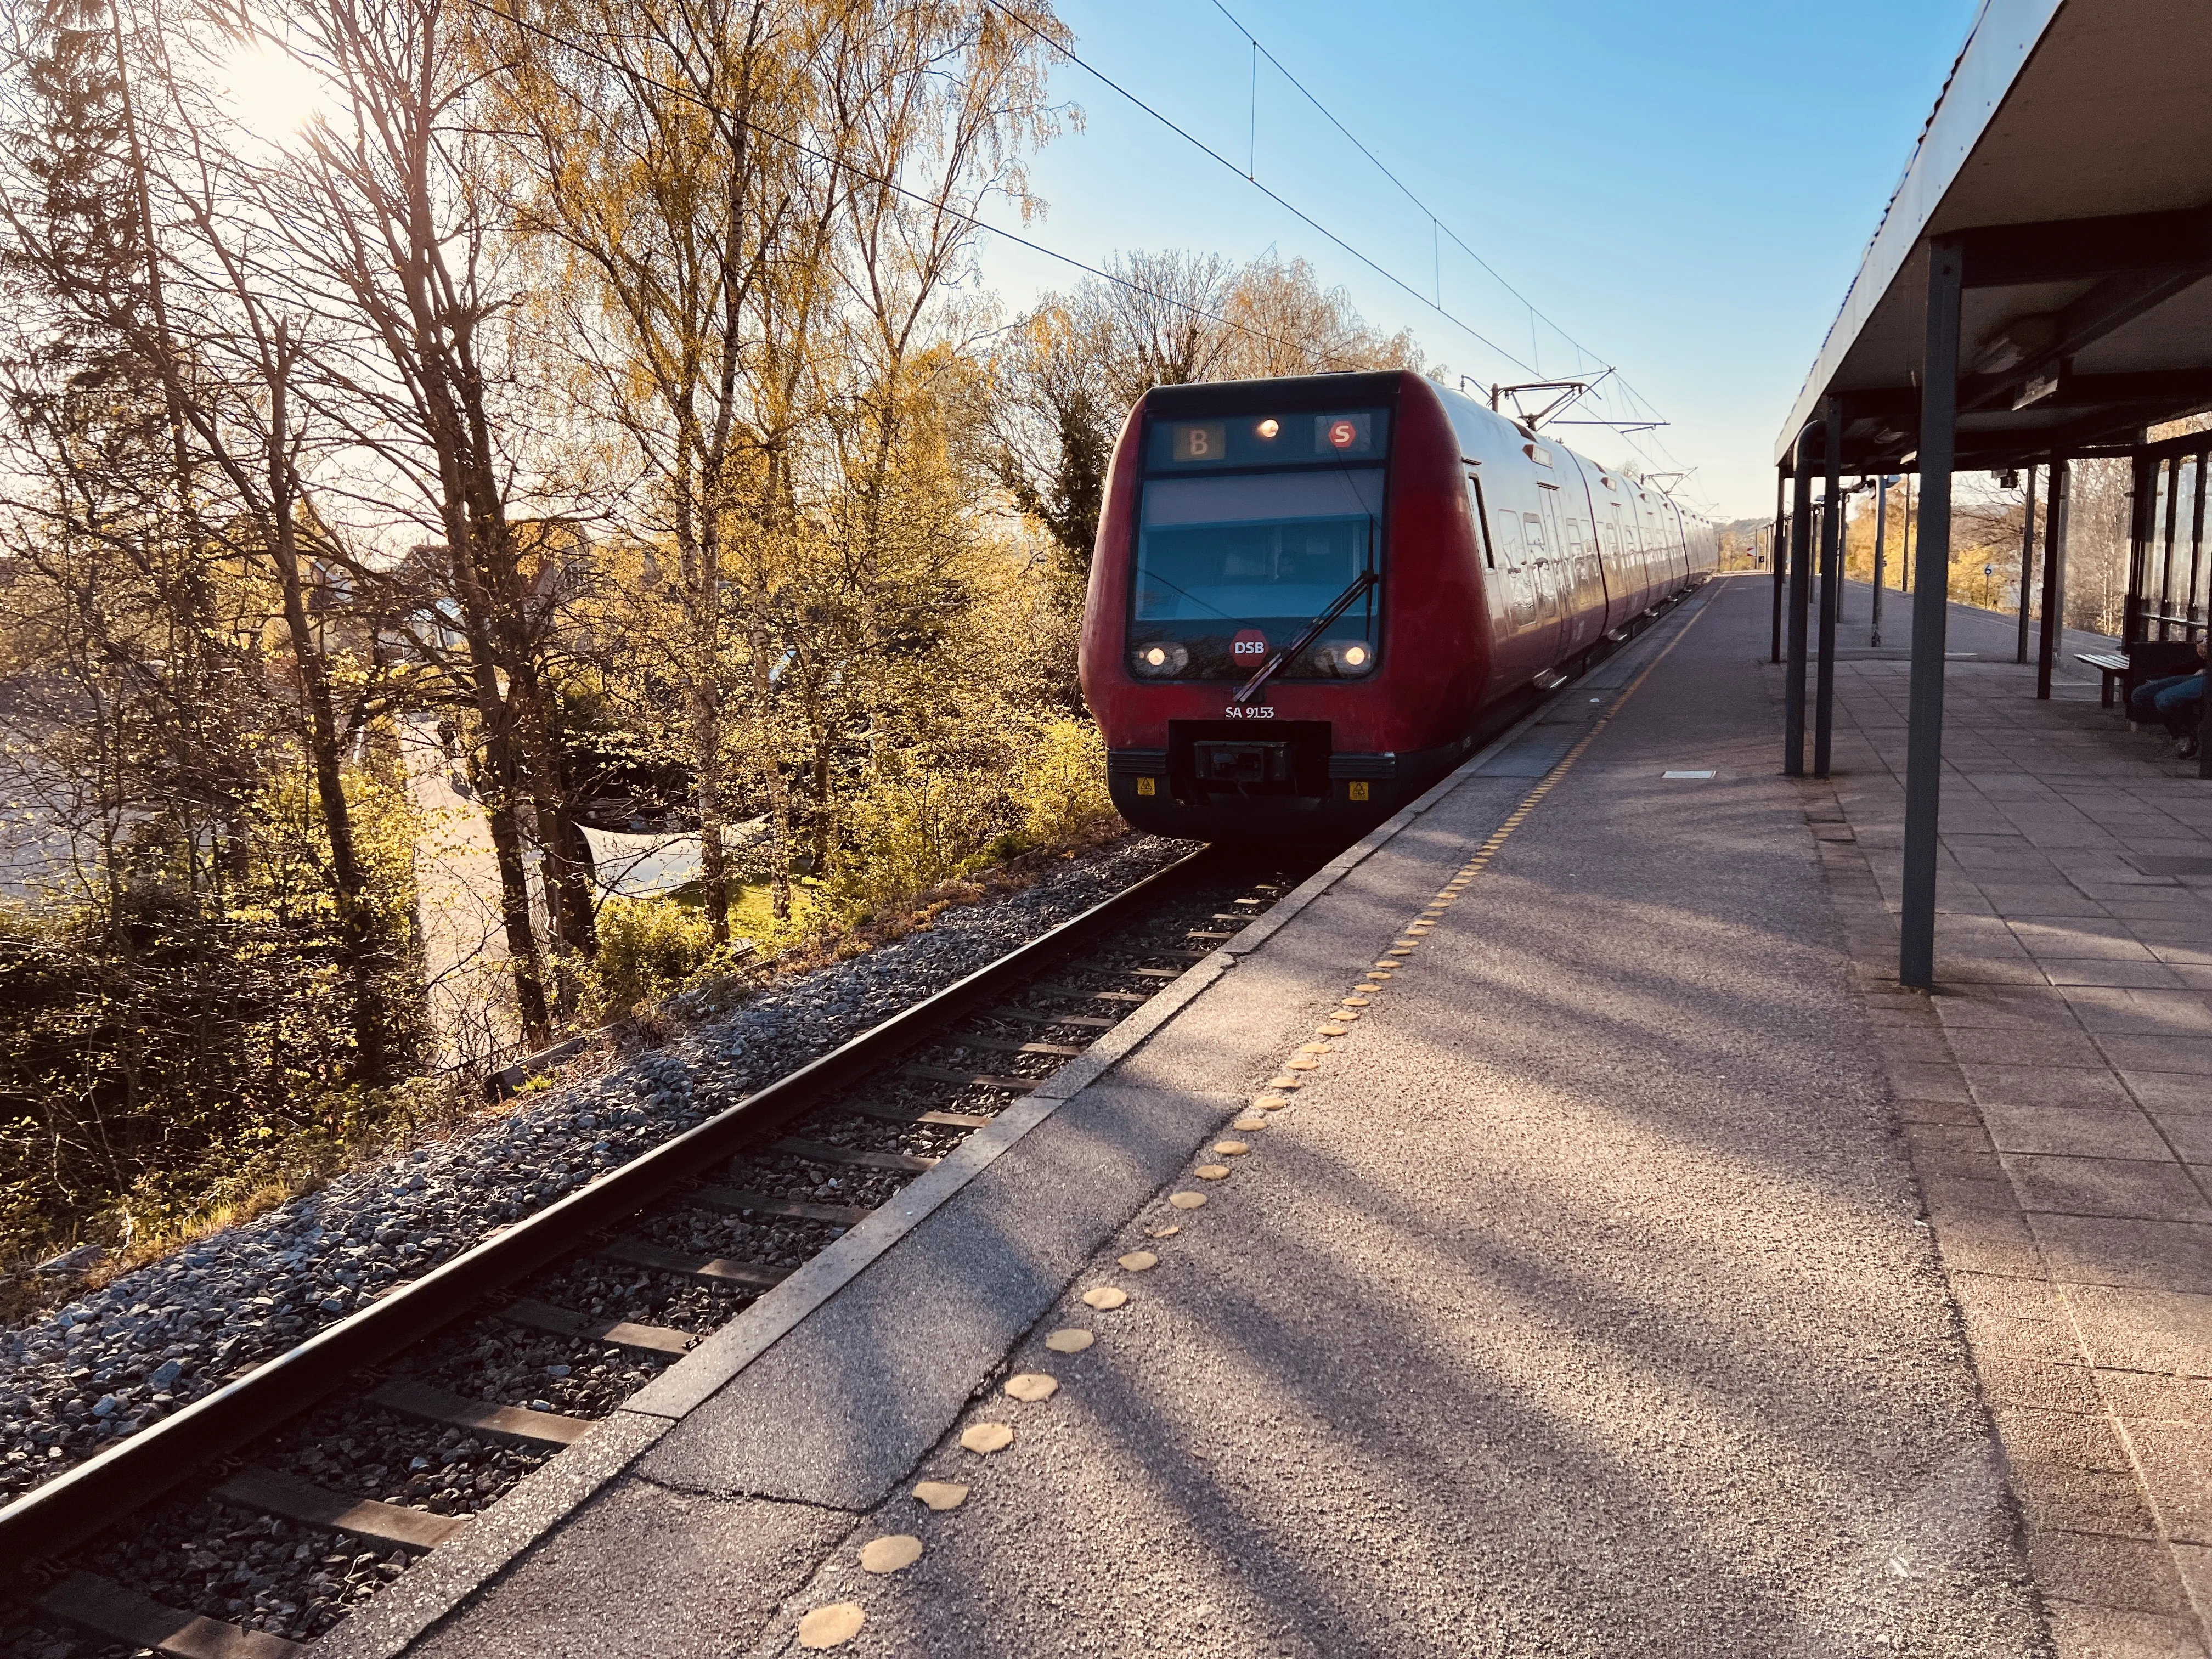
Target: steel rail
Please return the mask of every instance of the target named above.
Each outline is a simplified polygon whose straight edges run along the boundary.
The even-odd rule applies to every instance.
[[[741,1101],[524,1219],[188,1406],[0,1509],[0,1583],[92,1537],[173,1490],[204,1465],[234,1452],[338,1391],[349,1379],[453,1322],[527,1273],[578,1249],[589,1236],[636,1212],[719,1160],[732,1156],[904,1052],[1048,962],[1109,928],[1212,854],[1210,847],[1188,854],[751,1094]]]

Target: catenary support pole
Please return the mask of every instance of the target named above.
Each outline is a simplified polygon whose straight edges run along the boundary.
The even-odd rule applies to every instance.
[[[1912,615],[1901,898],[1899,979],[1907,986],[1930,988],[1935,977],[1935,933],[1941,796],[1945,651],[1963,264],[1962,243],[1945,236],[1929,243],[1918,459],[1921,483],[1916,590]]]
[[[1823,515],[1820,574],[1821,586],[1814,755],[1814,775],[1827,778],[1832,758],[1837,631],[1841,617],[1843,534],[1848,501],[1840,486],[1842,435],[1841,412],[1837,398],[1830,396],[1823,405],[1826,508]]]
[[[2028,467],[2024,500],[2024,527],[2018,591],[2018,631],[2016,662],[2022,665],[2027,661],[2031,621],[2037,498],[2037,465],[2032,463]]]
[[[2037,699],[2051,698],[2053,673],[2061,636],[2063,611],[2063,540],[2069,485],[2069,470],[2064,459],[2054,457],[2050,464],[2048,491],[2045,518],[2045,544],[2041,600],[2042,612],[2038,657]]]
[[[1803,776],[1807,678],[1807,658],[1810,581],[1811,476],[1805,460],[1802,434],[1793,458],[1793,501],[1790,527],[1790,562],[1785,694],[1784,775]]]

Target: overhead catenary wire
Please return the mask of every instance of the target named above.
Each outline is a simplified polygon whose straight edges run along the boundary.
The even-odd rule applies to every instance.
[[[504,23],[542,39],[642,85],[690,103],[755,135],[787,147],[797,153],[847,172],[860,179],[944,214],[982,234],[994,235],[1055,262],[1185,313],[1278,346],[1303,350],[1302,345],[1052,248],[953,206],[948,198],[931,197],[843,158],[826,153],[790,136],[741,117],[692,91],[654,77],[505,9],[493,0],[467,0],[471,5]],[[1327,354],[1332,362],[1359,368],[1340,354]]]
[[[1459,249],[1527,311],[1532,331],[1532,356],[1539,352],[1534,326],[1540,321],[1589,362],[1604,362],[1603,356],[1587,346],[1529,299],[1451,228],[1308,87],[1220,0],[1210,0],[1215,9],[1248,41],[1255,58],[1261,56],[1350,143],[1431,223],[1433,235],[1449,237]],[[1637,430],[1667,424],[1653,404],[1610,365],[1606,371],[1642,413],[1638,421],[1649,420]],[[1653,459],[1625,428],[1620,435],[1649,459]],[[1439,302],[1431,307],[1441,311],[1440,259],[1436,279]],[[1254,119],[1256,125],[1256,89]]]
[[[1189,144],[1251,185],[1309,228],[1417,301],[1432,310],[1509,362],[1534,374],[1534,367],[1465,320],[1440,306],[1380,263],[1250,174],[1151,104],[997,0],[985,0],[993,9],[1031,33],[1048,47],[1141,110]]]
[[[1252,93],[1253,164],[1244,169],[1079,54],[996,0],[985,0],[985,3],[1043,42],[1048,50],[1070,62],[1226,170],[1242,179],[1283,210],[1413,299],[1516,368],[1534,374],[1541,370],[1441,304],[1441,268],[1437,272],[1437,295],[1430,297],[1256,178],[1256,84]],[[1449,227],[1358,137],[1286,69],[1218,0],[1212,0],[1218,10],[1247,39],[1256,58],[1262,54],[1371,163],[1431,219],[1437,232],[1446,235],[1528,311],[1532,329],[1540,319],[1588,360],[1595,355],[1534,305]],[[1622,377],[1616,376],[1624,392],[1646,413],[1638,418],[1660,425],[1656,409]],[[1623,441],[1649,460],[1656,459],[1629,430],[1619,433]]]

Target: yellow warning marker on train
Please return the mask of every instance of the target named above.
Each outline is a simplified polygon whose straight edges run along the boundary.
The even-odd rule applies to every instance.
[[[1048,1374],[1037,1372],[1025,1372],[1010,1377],[1002,1387],[1010,1397],[1026,1403],[1036,1403],[1049,1398],[1057,1391],[1060,1385],[1057,1379]]]
[[[962,1434],[960,1443],[966,1450],[984,1455],[993,1454],[1003,1449],[1014,1441],[1014,1430],[1006,1424],[985,1422],[974,1425]]]
[[[1129,1299],[1128,1292],[1117,1287],[1100,1286],[1086,1291],[1080,1298],[1086,1305],[1095,1310],[1103,1311],[1115,1310],[1126,1304]]]
[[[1096,1340],[1094,1333],[1080,1328],[1062,1328],[1049,1334],[1045,1339],[1045,1346],[1053,1352],[1066,1354],[1079,1353],[1091,1346]]]
[[[918,1561],[923,1553],[923,1544],[918,1537],[911,1534],[896,1534],[878,1537],[863,1547],[859,1557],[862,1571],[879,1575],[899,1571]]]
[[[924,1480],[913,1488],[912,1495],[933,1511],[946,1511],[957,1508],[969,1493],[970,1488],[966,1484]]]
[[[799,1647],[812,1650],[826,1650],[844,1644],[857,1635],[866,1622],[866,1613],[855,1603],[838,1603],[817,1608],[800,1618],[797,1632]]]

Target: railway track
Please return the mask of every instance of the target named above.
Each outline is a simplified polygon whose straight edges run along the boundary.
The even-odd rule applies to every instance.
[[[1307,870],[1257,866],[1215,848],[1183,859],[774,1082],[0,1509],[0,1589],[13,1599],[3,1659],[103,1659],[150,1651],[186,1659],[279,1659],[331,1627],[711,1334],[1267,909]]]

